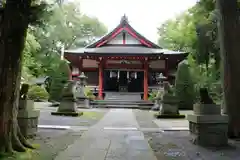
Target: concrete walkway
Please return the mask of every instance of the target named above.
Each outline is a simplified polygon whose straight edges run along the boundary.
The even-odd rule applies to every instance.
[[[142,132],[138,130],[139,127],[132,110],[117,109],[111,109],[105,116],[105,117],[87,131],[77,140],[65,150],[59,153],[55,159],[56,160],[157,160],[152,150],[149,146],[147,140],[145,140]]]

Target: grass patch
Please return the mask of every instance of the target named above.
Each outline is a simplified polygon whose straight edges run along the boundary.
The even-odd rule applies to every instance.
[[[0,160],[34,160],[35,155],[39,154],[37,151],[37,150],[26,149],[28,150],[25,152],[16,152],[12,155],[6,154],[1,154],[0,156]]]
[[[83,114],[83,112],[51,112],[51,115],[62,116],[67,116],[76,117],[84,115]]]
[[[83,118],[96,119],[101,119],[104,115],[105,113],[104,112],[100,112],[88,111],[84,111]]]
[[[185,117],[186,116],[181,114],[177,115],[165,114],[165,115],[157,113],[158,114],[154,114],[154,117],[158,119],[162,119],[160,118],[165,119],[184,119]]]

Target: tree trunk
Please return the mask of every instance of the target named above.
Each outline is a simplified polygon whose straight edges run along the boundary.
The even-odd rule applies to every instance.
[[[221,52],[223,67],[223,78],[224,100],[225,106],[227,110],[227,113],[229,117],[229,134],[230,138],[235,138],[240,137],[240,115],[239,117],[240,109],[240,102],[239,98],[240,92],[240,53],[239,55],[240,47],[239,43],[240,41],[240,34],[239,15],[237,3],[237,0],[216,0],[218,10],[219,9],[221,17],[218,25],[220,42],[220,48]]]
[[[25,147],[31,147],[27,142],[20,132],[18,125],[17,118],[19,98],[19,94],[21,74],[21,68],[22,54],[24,47],[26,33],[28,26],[28,22],[27,11],[29,11],[31,4],[31,0],[7,0],[3,13],[1,16],[0,29],[0,77],[0,140],[0,152],[8,152],[12,153],[14,150],[19,151],[25,151]]]

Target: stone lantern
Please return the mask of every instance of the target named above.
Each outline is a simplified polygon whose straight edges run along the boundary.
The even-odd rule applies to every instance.
[[[161,87],[163,88],[164,84],[164,81],[168,78],[166,77],[165,77],[161,72],[156,78]]]
[[[84,91],[86,84],[87,77],[85,75],[83,71],[78,77],[78,81],[76,83],[76,97],[78,100],[83,99],[87,98],[86,97],[84,93]]]
[[[80,85],[85,86],[87,82],[86,81],[88,77],[86,76],[85,76],[84,72],[81,72],[80,76],[78,76]]]
[[[154,108],[153,106],[152,110],[159,110],[161,103],[160,105],[161,95],[163,92],[163,90],[162,89],[164,85],[164,80],[165,82],[166,78],[161,72],[157,77],[156,75],[156,80],[158,81],[158,85],[159,83],[161,88],[160,87],[157,91],[157,95],[154,100]]]
[[[83,108],[87,108],[85,107],[89,108],[89,103],[88,96],[87,98],[84,92],[85,88],[85,87],[87,83],[87,81],[86,83],[88,77],[86,76],[85,76],[84,72],[80,72],[82,73],[78,76],[78,80],[76,84],[76,97],[78,105],[78,107]]]

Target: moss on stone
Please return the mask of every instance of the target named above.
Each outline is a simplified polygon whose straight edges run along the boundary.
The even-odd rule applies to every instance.
[[[83,112],[51,112],[51,115],[62,116],[69,116],[76,117],[84,115],[83,114]]]
[[[163,118],[161,119],[180,119],[181,117],[181,119],[185,118],[185,115],[177,114],[160,114],[158,113],[153,116],[158,119],[159,119]]]
[[[192,78],[190,72],[188,63],[185,59],[184,61],[180,62],[178,66],[176,78],[175,85],[175,91],[177,98],[179,102],[178,102],[179,104],[178,105],[179,109],[191,109],[193,108],[194,94],[194,86]]]

